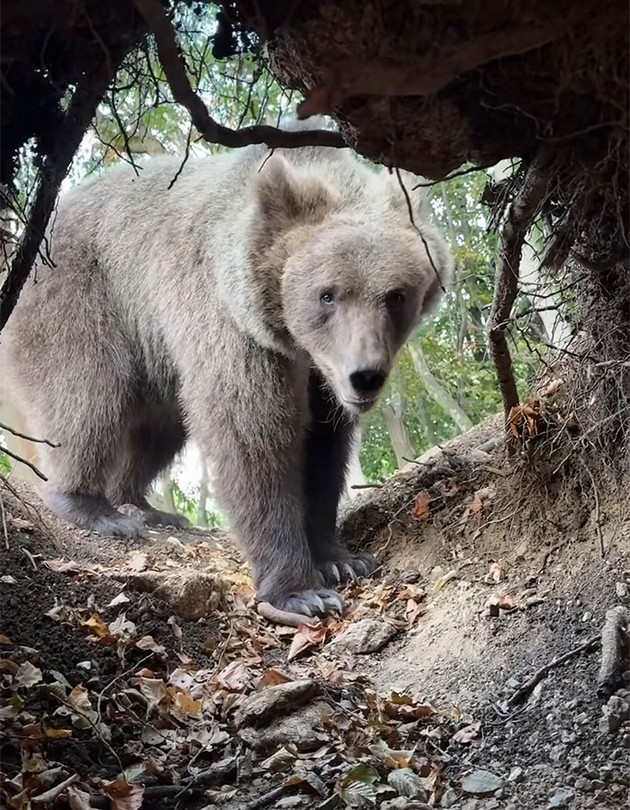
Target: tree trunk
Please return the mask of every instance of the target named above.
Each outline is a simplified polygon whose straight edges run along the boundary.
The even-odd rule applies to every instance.
[[[360,456],[361,444],[361,431],[359,427],[357,431],[355,439],[350,453],[344,491],[342,494],[342,500],[349,500],[356,496],[359,490],[351,488],[356,485],[362,485],[366,483],[366,479],[361,466]]]
[[[441,384],[431,371],[427,363],[419,342],[409,342],[408,348],[413,365],[423,384],[428,394],[444,411],[453,421],[462,433],[468,430],[474,425],[471,420],[451,395]]]
[[[396,457],[399,468],[404,466],[410,460],[415,459],[415,452],[413,448],[405,420],[405,405],[404,400],[400,393],[396,391],[392,391],[388,401],[385,405],[384,410],[384,419]]]
[[[199,498],[197,510],[197,525],[208,529],[207,505],[209,494],[209,476],[207,460],[203,454],[200,454],[201,469],[201,473],[199,489]]]
[[[438,442],[438,438],[435,432],[433,424],[428,410],[426,398],[423,393],[420,393],[414,402],[418,417],[428,442],[431,447],[435,446]]]

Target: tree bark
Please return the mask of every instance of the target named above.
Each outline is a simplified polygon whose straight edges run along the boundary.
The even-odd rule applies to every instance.
[[[418,342],[409,342],[408,348],[413,365],[423,384],[428,394],[444,411],[453,421],[462,433],[473,427],[473,423],[457,402],[432,373],[427,363],[421,347]]]
[[[384,418],[389,435],[399,468],[403,467],[410,460],[415,459],[415,453],[405,421],[405,402],[401,394],[397,391],[393,391],[384,407]]]
[[[208,529],[207,503],[209,496],[209,474],[207,461],[204,455],[201,453],[201,470],[199,498],[197,510],[197,525]]]

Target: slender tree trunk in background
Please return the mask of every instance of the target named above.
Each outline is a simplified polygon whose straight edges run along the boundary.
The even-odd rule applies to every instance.
[[[351,489],[355,485],[361,485],[366,483],[366,479],[362,469],[360,458],[361,442],[361,429],[359,428],[356,433],[356,437],[351,450],[349,460],[345,487],[342,496],[342,501],[351,499],[357,495],[360,490]]]
[[[438,442],[438,438],[435,432],[427,405],[426,397],[421,392],[415,401],[416,411],[423,430],[431,447],[435,446]]]
[[[177,509],[173,498],[172,487],[171,471],[169,470],[162,474],[154,484],[148,497],[149,502],[156,508],[162,511],[173,513],[177,513]]]
[[[388,401],[385,405],[383,412],[386,425],[397,461],[398,467],[402,467],[410,460],[415,459],[415,453],[406,424],[405,417],[405,403],[403,398],[400,393],[396,391],[392,391]]]
[[[421,347],[418,342],[409,342],[408,348],[413,365],[423,384],[428,394],[444,411],[453,421],[462,433],[468,430],[474,425],[471,420],[451,395],[441,384],[431,371],[426,361]]]
[[[209,474],[207,461],[204,455],[201,454],[201,470],[199,498],[197,512],[197,525],[208,529],[207,505],[209,494]]]

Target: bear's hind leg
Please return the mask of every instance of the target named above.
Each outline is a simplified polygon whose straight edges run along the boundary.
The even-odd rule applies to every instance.
[[[113,504],[125,511],[125,506],[130,505],[139,511],[145,524],[153,526],[157,525],[184,528],[190,524],[184,516],[156,509],[147,501],[147,494],[152,483],[172,462],[185,445],[186,435],[181,414],[176,405],[143,403],[135,408],[130,417],[128,428],[124,433],[118,450],[116,463],[109,480],[107,490]]]
[[[306,442],[305,477],[306,522],[308,539],[315,563],[327,582],[333,584],[371,574],[375,566],[374,557],[367,553],[355,555],[337,540],[337,510],[345,482],[346,473],[356,425],[354,420],[335,403],[318,374],[312,371],[310,381],[310,394],[311,428]]]
[[[138,537],[144,533],[143,523],[136,518],[125,515],[115,509],[106,497],[105,481],[121,431],[126,398],[125,386],[120,384],[109,367],[103,367],[100,374],[92,370],[89,376],[77,373],[77,362],[75,357],[72,372],[64,379],[58,379],[48,390],[41,386],[30,402],[27,411],[30,415],[33,435],[41,436],[58,443],[57,448],[40,444],[41,463],[48,480],[42,488],[42,495],[49,508],[59,516],[80,527],[106,535]],[[92,375],[100,377],[97,384]]]

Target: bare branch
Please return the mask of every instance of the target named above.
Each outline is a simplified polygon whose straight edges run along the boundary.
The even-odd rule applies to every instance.
[[[11,458],[15,461],[23,464],[30,468],[40,479],[44,481],[48,481],[48,479],[36,466],[26,459],[4,447],[3,446],[0,451],[5,454]]]
[[[0,423],[0,429],[8,432],[14,436],[35,443],[47,444],[49,446],[53,448],[58,448],[60,445],[57,443],[52,442],[47,439],[40,439],[24,434],[1,422]]]
[[[340,133],[332,131],[314,130],[283,131],[272,126],[260,125],[233,130],[220,124],[212,118],[204,102],[192,88],[178,44],[174,29],[160,0],[134,0],[135,5],[146,21],[155,37],[159,58],[172,91],[174,99],[188,110],[195,128],[208,142],[229,147],[242,147],[247,145],[263,143],[272,148],[293,148],[307,146],[325,146],[337,148],[343,148],[347,146]]]
[[[554,154],[543,146],[532,161],[527,171],[520,190],[510,206],[503,229],[498,254],[493,303],[488,325],[490,348],[497,374],[506,416],[520,401],[514,377],[511,357],[506,338],[506,330],[511,318],[512,308],[518,292],[519,268],[524,241],[531,224],[546,199],[548,191],[548,168]]]

